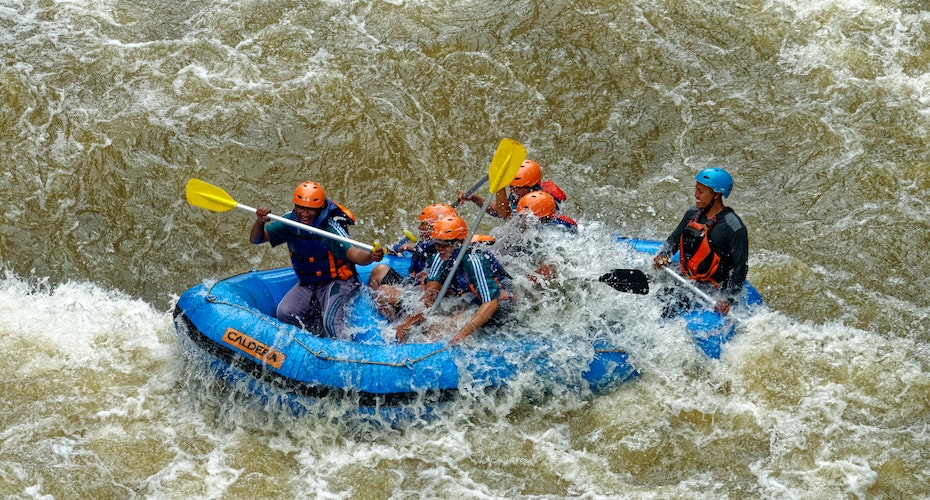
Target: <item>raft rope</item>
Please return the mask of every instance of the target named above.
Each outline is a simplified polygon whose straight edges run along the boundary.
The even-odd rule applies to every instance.
[[[294,342],[318,359],[335,362],[344,362],[368,365],[377,365],[393,367],[405,367],[410,368],[417,363],[439,354],[450,349],[448,344],[434,351],[426,353],[413,359],[407,358],[399,362],[393,362],[377,361],[332,357],[325,351],[315,351],[294,335]],[[270,321],[270,317],[252,308],[218,299],[212,292],[214,287],[226,280],[220,280],[209,287],[206,298],[210,303],[225,305],[242,310],[258,318],[285,335],[289,335],[289,332],[276,322]],[[627,354],[623,349],[595,349],[595,353],[618,353]]]
[[[316,351],[305,344],[295,335],[293,341],[315,357],[326,361],[343,362],[372,365],[378,365],[394,367],[405,367],[410,368],[417,363],[427,359],[449,349],[448,345],[413,359],[407,358],[399,362],[376,361],[334,357],[329,355],[325,350]],[[282,334],[289,335],[290,333],[278,323],[272,322],[268,316],[256,310],[242,305],[224,301],[212,295],[212,287],[206,298],[211,303],[228,306],[242,310],[254,316],[276,329]]]

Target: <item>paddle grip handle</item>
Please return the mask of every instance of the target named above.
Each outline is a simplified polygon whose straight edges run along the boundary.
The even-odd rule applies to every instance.
[[[469,189],[463,196],[463,198],[469,197],[479,190],[489,179],[490,176],[486,175]],[[451,205],[453,208],[457,208],[461,203],[459,200],[455,200]]]

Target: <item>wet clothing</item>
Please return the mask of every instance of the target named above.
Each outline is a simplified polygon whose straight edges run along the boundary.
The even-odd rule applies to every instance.
[[[427,240],[417,242],[411,252],[411,259],[407,277],[403,278],[397,271],[391,269],[381,282],[383,284],[389,284],[391,285],[404,283],[409,284],[422,284],[424,273],[428,259],[437,252],[435,242]],[[491,260],[492,267],[496,269],[499,268],[502,272],[503,268],[491,254],[486,251],[474,248],[475,242],[480,240],[481,244],[488,238],[493,244],[493,237],[481,235],[474,235],[472,246],[473,251],[482,252]]]
[[[405,278],[393,268],[388,268],[388,270],[380,281],[380,285],[385,285],[396,286],[406,284],[410,284],[411,279],[415,279],[414,275],[409,275]]]
[[[435,242],[427,240],[422,240],[417,242],[411,251],[411,259],[407,277],[403,276],[391,267],[379,283],[383,285],[416,285],[421,284],[427,259],[432,255],[436,253]]]
[[[276,317],[283,322],[294,324],[311,332],[323,332],[326,337],[344,340],[352,340],[345,327],[345,311],[348,304],[358,291],[360,285],[357,280],[335,280],[325,284],[315,285],[303,285],[299,283],[292,287],[277,306]]]
[[[347,280],[355,276],[355,265],[345,257],[350,245],[276,221],[264,225],[272,247],[286,243],[290,252],[291,263],[302,284],[324,284],[335,279]],[[327,204],[310,226],[341,236],[348,238],[347,225],[354,223],[339,206],[327,199]],[[283,216],[298,223],[299,217],[292,211]]]
[[[409,273],[412,275],[417,276],[425,270],[427,259],[437,252],[435,244],[433,241],[419,241],[414,247],[411,253],[411,261],[409,269]]]
[[[735,302],[740,294],[748,272],[748,233],[746,227],[736,213],[727,206],[713,218],[709,219],[698,207],[692,207],[685,214],[676,228],[660,249],[659,255],[670,257],[677,253],[684,257],[683,266],[691,268],[688,274],[714,284],[720,294],[731,303]],[[703,239],[690,226],[710,226],[706,233],[706,243],[709,247],[702,248]],[[714,255],[719,258],[714,269]],[[709,250],[706,255],[702,258],[703,250]],[[698,257],[694,261],[688,262],[694,256]]]
[[[437,253],[434,242],[425,242],[421,248],[419,242],[414,250],[410,268],[410,273],[405,277],[391,267],[381,280],[380,284],[393,286],[406,285],[424,285],[428,278],[426,272],[427,260]],[[490,274],[496,278],[499,283],[511,278],[497,258],[487,250],[471,247],[468,253],[475,253],[485,258],[490,265]],[[461,293],[462,289],[468,290],[468,284],[463,281],[457,287],[454,280],[450,285],[450,289],[455,288],[457,293]],[[446,268],[437,281],[443,283],[449,272]],[[429,249],[418,256],[417,249]],[[464,264],[460,264],[460,272]],[[457,252],[453,256],[453,261]]]
[[[287,293],[278,306],[276,316],[280,321],[304,327],[321,323],[322,332],[315,330],[327,337],[343,338],[345,306],[358,289],[359,285],[355,265],[345,256],[350,245],[276,221],[264,225],[272,247],[286,243],[290,252],[291,263],[298,277],[298,283]],[[348,237],[347,226],[355,221],[341,207],[327,199],[326,204],[311,226],[344,237]],[[293,211],[283,217],[299,222]]]
[[[456,271],[455,276],[449,286],[449,290],[460,295],[471,291],[475,296],[475,301],[480,304],[500,298],[503,291],[501,283],[509,278],[501,265],[488,253],[484,251],[469,249]],[[449,260],[443,261],[438,254],[431,255],[427,262],[425,282],[433,282],[444,283],[455,260],[462,249],[456,249]]]

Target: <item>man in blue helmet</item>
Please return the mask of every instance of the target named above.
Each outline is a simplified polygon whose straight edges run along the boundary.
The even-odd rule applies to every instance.
[[[710,167],[699,172],[696,177],[695,195],[695,205],[687,211],[674,231],[665,242],[654,259],[654,265],[657,269],[669,265],[669,256],[679,252],[681,274],[714,289],[720,299],[715,306],[716,311],[726,314],[739,297],[748,271],[748,240],[747,229],[737,214],[723,203],[723,198],[728,197],[733,187],[733,179],[726,170],[716,167]],[[666,306],[666,314],[671,315],[678,310],[693,306],[687,298],[679,296],[676,303]]]

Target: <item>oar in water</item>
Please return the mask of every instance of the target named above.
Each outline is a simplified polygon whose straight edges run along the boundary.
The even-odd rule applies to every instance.
[[[484,204],[475,221],[469,228],[469,232],[435,301],[430,310],[435,311],[446,292],[457,270],[467,251],[476,230],[496,193],[514,180],[519,169],[527,154],[525,147],[511,139],[503,139],[499,144],[488,170],[488,179],[490,183],[489,191],[491,195],[487,197]]]
[[[647,294],[649,291],[649,276],[641,270],[635,269],[614,269],[609,272],[604,274],[599,277],[599,281],[607,284],[618,291],[640,294]],[[717,302],[703,291],[695,286],[691,281],[675,272],[668,267],[663,267],[662,270],[671,276],[677,281],[703,300],[710,306],[714,306]]]
[[[694,285],[692,281],[675,272],[670,267],[663,267],[662,270],[671,276],[681,284],[692,291],[696,295],[706,302],[707,305],[712,307],[716,305],[716,301],[703,291]]]
[[[415,243],[419,240],[417,238],[413,233],[405,229],[403,230],[404,236],[391,249],[396,253],[402,245],[409,241]],[[473,194],[485,184],[489,179],[487,175],[486,175],[463,194],[463,198],[467,198]],[[462,202],[458,200],[456,200],[450,204],[453,208],[457,208]]]
[[[192,178],[188,182],[186,188],[186,198],[191,205],[217,212],[224,212],[236,208],[255,213],[256,209],[237,202],[221,188],[200,180]],[[295,221],[272,214],[267,214],[270,219],[331,239],[370,251],[379,247],[376,241],[373,246]]]

